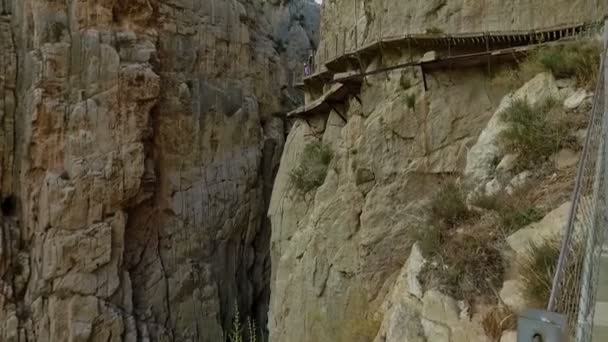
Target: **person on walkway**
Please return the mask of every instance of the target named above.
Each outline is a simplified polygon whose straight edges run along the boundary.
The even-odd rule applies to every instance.
[[[308,63],[304,63],[304,74],[305,76],[309,76],[311,74],[310,69],[310,67]]]
[[[314,72],[313,65],[314,67],[314,55],[313,50],[310,50],[309,56],[308,59],[308,63],[311,73]]]

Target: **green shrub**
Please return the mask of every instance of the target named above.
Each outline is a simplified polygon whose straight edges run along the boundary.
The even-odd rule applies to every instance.
[[[541,211],[534,207],[521,208],[517,205],[513,205],[509,206],[505,206],[503,210],[499,211],[499,213],[501,220],[501,225],[502,231],[505,235],[509,235],[522,228],[530,224],[541,220],[544,216]]]
[[[531,243],[529,248],[528,255],[523,262],[521,272],[522,279],[524,284],[524,293],[529,300],[536,306],[542,308],[547,306],[560,252],[560,243],[555,240],[546,240],[539,243]],[[557,298],[556,307],[558,312],[567,313],[569,320],[576,319],[578,308],[578,293],[580,285],[580,265],[577,265],[579,260],[581,249],[581,242],[575,241],[570,250],[568,260],[566,263],[560,288],[561,292]]]
[[[293,170],[290,174],[290,178],[296,189],[305,194],[317,188],[322,185],[326,177],[329,164],[333,156],[333,154],[329,146],[325,145],[320,142],[314,142],[309,144],[305,147],[298,167]]]
[[[561,122],[550,115],[553,110],[557,110],[556,101],[552,99],[548,99],[543,102],[533,106],[526,100],[519,99],[513,102],[503,113],[503,119],[509,126],[501,133],[501,141],[504,147],[510,152],[519,154],[518,161],[526,166],[536,163],[556,152],[567,142],[567,135],[568,127]]]
[[[437,193],[431,198],[430,207],[430,223],[444,225],[451,227],[463,222],[474,216],[474,212],[469,209],[466,203],[466,194],[462,186],[453,180],[449,180],[444,182]]]
[[[415,108],[416,100],[416,95],[414,94],[410,94],[406,96],[406,103],[409,109],[413,109]]]
[[[505,85],[511,90],[515,90],[541,72],[549,71],[556,77],[561,78],[573,77],[576,81],[578,86],[583,86],[589,88],[594,87],[599,70],[601,47],[598,41],[585,40],[587,41],[579,41],[557,45],[545,46],[538,49],[530,54],[515,68],[502,69],[492,77],[492,83],[496,85]]]
[[[575,78],[579,86],[594,86],[597,79],[597,75],[599,71],[601,48],[599,42],[593,41],[577,41],[577,42],[559,45],[553,45],[542,48],[531,54],[528,59],[528,63],[535,64],[550,72],[557,78]]]
[[[283,40],[279,39],[275,40],[273,40],[273,42],[274,48],[277,53],[281,54],[287,51],[287,47],[285,42]]]
[[[410,88],[411,88],[412,84],[410,79],[406,73],[402,73],[400,77],[400,85],[402,89],[406,90]]]
[[[481,194],[474,197],[472,201],[472,205],[484,209],[496,212],[498,216],[498,221],[500,232],[505,236],[510,235],[516,231],[534,222],[541,220],[544,216],[543,212],[536,208],[527,197],[526,189],[514,192],[511,196],[505,192],[500,192],[493,195]]]
[[[441,29],[433,26],[434,27],[427,28],[426,31],[427,34],[441,34],[445,32]]]

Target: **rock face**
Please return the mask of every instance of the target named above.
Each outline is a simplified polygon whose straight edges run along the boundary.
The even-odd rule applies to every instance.
[[[496,167],[504,156],[498,145],[498,136],[504,125],[499,117],[514,99],[526,99],[533,104],[546,98],[563,96],[553,76],[542,72],[514,93],[490,80],[485,68],[454,68],[447,70],[427,70],[424,81],[418,68],[390,71],[365,77],[358,98],[350,98],[326,116],[320,115],[296,121],[286,141],[268,213],[272,226],[272,292],[269,319],[270,338],[274,341],[306,342],[321,341],[366,341],[387,342],[416,341],[489,341],[478,316],[459,303],[435,290],[419,289],[409,273],[416,273],[421,260],[411,251],[419,228],[425,224],[425,205],[446,178],[461,178],[481,187],[499,176],[494,185],[506,186],[515,173],[514,165],[501,165],[502,175],[496,175]],[[321,28],[322,37],[316,61],[322,61],[346,50],[369,43],[381,36],[423,32],[435,28],[448,32],[532,29],[573,22],[598,20],[606,10],[605,4],[597,6],[593,0],[518,2],[506,10],[502,1],[427,1],[324,1]],[[319,141],[333,149],[333,157],[323,184],[306,195],[299,194],[289,175],[297,167],[306,144]],[[404,48],[387,51],[382,57],[366,55],[366,69],[371,70],[380,65],[394,65],[405,62],[409,52]],[[531,176],[529,172],[518,177],[511,189],[525,183]],[[416,51],[415,58],[434,56],[434,52]],[[571,11],[558,10],[545,14],[554,7]],[[493,186],[492,192],[503,188]]]
[[[441,32],[452,33],[522,30],[526,30],[601,20],[608,7],[607,3],[588,0],[543,0],[531,2],[519,1],[505,9],[503,0],[449,0],[410,1],[394,0],[349,1],[338,0],[336,1],[324,1],[321,27],[322,37],[319,49],[319,58],[324,59],[332,56],[343,49],[350,50],[356,46],[360,47],[376,40],[381,36],[394,37],[409,33]]]
[[[310,1],[290,1],[288,5],[236,0],[195,1],[185,0],[81,1],[27,0],[0,2],[0,193],[2,200],[0,259],[0,341],[220,341],[233,315],[235,301],[244,315],[251,315],[264,327],[269,295],[269,224],[264,217],[284,140],[283,122],[271,114],[287,110],[298,103],[289,87],[307,50],[316,43],[316,5]],[[290,40],[286,47],[276,42]]]
[[[406,90],[401,85],[402,71],[368,77],[360,95],[362,105],[353,97],[342,112],[347,119],[346,123],[334,112],[330,113],[326,126],[297,121],[287,139],[272,197],[269,214],[272,224],[272,291],[269,327],[272,341],[373,341],[383,320],[375,315],[388,295],[407,259],[415,239],[415,231],[424,223],[424,204],[445,178],[463,172],[467,151],[477,140],[480,133],[492,116],[506,91],[493,86],[480,69],[447,73],[438,72],[427,75],[429,91],[424,92],[420,74],[404,72],[412,86]],[[324,184],[314,192],[302,197],[295,192],[289,174],[298,164],[300,155],[307,144],[318,138],[335,152]],[[395,323],[406,316],[418,319],[386,332],[400,341],[401,336],[411,336],[406,341],[424,340],[425,329],[414,309],[405,304],[403,308],[393,312]],[[410,96],[417,98],[413,109],[407,103]],[[414,296],[410,296],[411,301],[420,301]]]
[[[525,84],[519,89],[502,100],[498,108],[487,125],[481,133],[478,140],[468,153],[467,158],[467,164],[464,172],[470,182],[474,184],[486,181],[492,173],[504,154],[499,145],[499,140],[500,134],[507,128],[502,119],[503,112],[516,100],[526,100],[533,105],[549,98],[553,98],[558,96],[558,89],[554,78],[551,74],[545,73],[541,73]]]

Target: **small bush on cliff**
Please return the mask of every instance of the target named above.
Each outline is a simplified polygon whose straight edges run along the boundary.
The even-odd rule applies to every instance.
[[[515,100],[503,113],[503,120],[508,124],[508,128],[504,130],[501,136],[502,143],[508,151],[519,154],[519,161],[526,166],[536,163],[556,152],[567,143],[567,135],[568,127],[561,121],[556,119],[555,110],[559,110],[555,100],[548,99],[538,104],[532,105],[526,100]]]
[[[427,263],[419,275],[419,279],[425,288],[435,288],[457,299],[475,300],[482,296],[492,296],[502,284],[505,268],[500,249],[500,242],[497,235],[491,230],[475,230],[475,231],[455,233],[445,232],[434,232],[435,235],[440,237],[433,250],[426,250],[425,253],[433,262]],[[421,245],[422,249],[429,246]]]
[[[555,271],[560,253],[560,243],[555,240],[546,240],[539,243],[531,243],[529,249],[528,255],[522,263],[521,273],[524,284],[524,293],[533,304],[538,307],[545,307],[548,303]],[[576,314],[578,310],[578,292],[580,285],[580,265],[578,265],[580,257],[581,246],[580,242],[574,242],[570,250],[568,259],[563,274],[563,279],[561,283],[561,292],[558,298],[556,305],[558,312],[563,312],[568,314],[569,319],[576,319]]]
[[[416,104],[416,96],[415,94],[411,94],[406,96],[406,103],[409,109],[414,109]]]
[[[507,85],[509,89],[515,90],[541,72],[551,72],[556,78],[574,78],[578,86],[590,88],[594,87],[599,69],[601,49],[600,43],[593,40],[576,40],[578,41],[557,45],[544,46],[531,53],[515,68],[503,69],[495,75],[491,81],[495,84],[502,84]]]
[[[317,188],[322,185],[326,177],[329,164],[333,157],[333,153],[330,148],[330,147],[320,142],[313,142],[305,146],[300,162],[299,166],[290,173],[290,179],[298,191],[305,194]]]
[[[437,193],[432,197],[430,204],[430,223],[434,225],[445,225],[452,227],[474,216],[474,212],[469,209],[466,203],[466,194],[462,185],[453,180],[449,180],[444,182]]]
[[[436,288],[458,299],[474,300],[477,296],[490,295],[501,285],[504,272],[504,264],[500,250],[500,235],[475,212],[468,208],[466,201],[466,193],[463,187],[455,181],[451,180],[444,183],[432,199],[429,206],[429,219],[426,226],[418,231],[417,239],[420,243],[423,254],[432,261],[427,263],[419,275],[419,279],[425,288]]]
[[[496,213],[498,217],[498,222],[500,231],[505,237],[524,227],[543,218],[543,214],[539,209],[535,207],[530,199],[527,195],[527,189],[523,188],[510,195],[505,192],[501,192],[492,195],[482,194],[475,196],[472,201],[472,205],[483,209],[492,211]]]
[[[433,27],[427,28],[426,31],[427,34],[443,34],[444,32],[443,30],[434,26]]]
[[[556,78],[574,78],[579,86],[586,86],[591,87],[595,86],[599,69],[601,49],[600,43],[596,41],[588,40],[559,45],[554,45],[542,48],[530,55],[526,63],[538,66],[545,70],[550,71]]]

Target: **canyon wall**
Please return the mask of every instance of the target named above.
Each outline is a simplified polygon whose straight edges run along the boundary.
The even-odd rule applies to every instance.
[[[381,37],[395,37],[411,34],[431,32],[440,33],[459,33],[520,30],[529,30],[601,20],[606,12],[608,6],[605,1],[595,0],[549,0],[531,1],[521,0],[505,2],[498,0],[421,0],[411,1],[389,0],[368,0],[362,1],[344,0],[324,1],[321,25],[321,42],[317,56],[318,61],[333,57],[338,51],[351,50],[377,40]]]
[[[0,340],[10,342],[45,341],[222,341],[237,307],[264,327],[269,297],[269,225],[264,216],[284,139],[285,127],[278,115],[301,102],[291,86],[310,47],[317,44],[318,6],[309,0],[280,3],[228,0],[202,1],[185,0],[75,1],[4,0],[0,4],[0,188],[2,203],[0,258]]]
[[[454,67],[427,72],[424,78],[419,67],[399,69],[364,77],[360,91],[354,91],[343,104],[334,104],[328,114],[296,119],[285,145],[268,214],[272,223],[272,284],[269,328],[272,341],[308,342],[317,341],[490,341],[473,309],[434,289],[421,289],[417,277],[423,262],[419,250],[411,248],[427,225],[428,203],[446,180],[468,180],[465,170],[476,162],[469,152],[475,149],[491,156],[484,166],[487,178],[473,180],[482,188],[491,178],[504,153],[490,152],[496,143],[500,115],[513,99],[541,100],[549,96],[562,100],[572,94],[572,80],[560,80],[559,92],[553,75],[541,74],[516,92],[497,81],[495,77],[505,66],[493,65],[491,74],[483,64],[479,67]],[[448,33],[500,30],[525,30],[565,24],[596,21],[606,14],[606,4],[591,0],[569,1],[471,1],[327,0],[322,5],[321,42],[316,61],[323,61],[327,50],[332,55],[344,41],[354,43],[356,24],[359,47],[381,36],[420,33],[432,28]],[[293,173],[304,159],[305,146],[319,141],[334,152],[323,185],[305,194],[294,185]],[[383,56],[365,56],[369,63],[363,65],[363,71],[406,62],[410,57],[404,47],[401,52],[389,49]],[[539,201],[546,212],[561,210],[546,217],[564,219],[563,211],[574,171],[569,169],[557,203]],[[510,283],[506,282],[503,301],[512,304]],[[415,59],[421,57],[426,50],[412,50]],[[546,176],[538,170],[530,170],[539,180]],[[563,170],[555,173],[554,177],[562,177]]]

